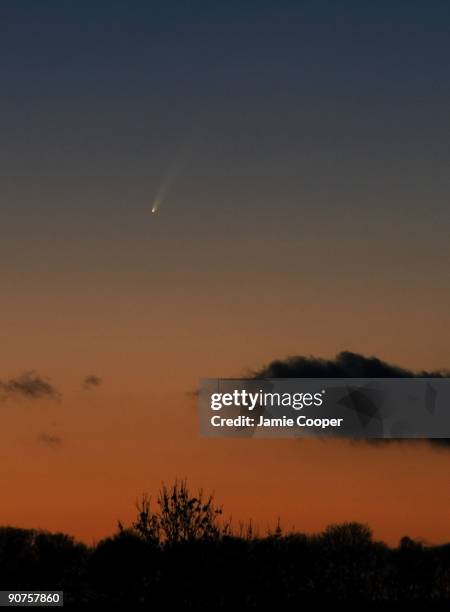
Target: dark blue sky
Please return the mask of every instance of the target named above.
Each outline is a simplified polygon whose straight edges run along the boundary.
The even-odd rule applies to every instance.
[[[0,47],[3,93],[0,101],[1,157],[1,195],[4,208],[3,234],[27,238],[36,232],[109,237],[144,236],[143,224],[153,197],[168,170],[182,158],[184,167],[164,209],[175,237],[189,229],[194,233],[248,233],[294,237],[306,218],[316,230],[360,231],[370,225],[384,232],[388,217],[422,230],[425,211],[431,231],[439,231],[448,219],[449,112],[450,8],[447,2],[241,2],[213,3],[184,2],[5,2],[0,9]]]

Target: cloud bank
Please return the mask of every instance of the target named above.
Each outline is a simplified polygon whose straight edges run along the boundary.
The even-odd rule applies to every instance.
[[[308,356],[294,356],[281,360],[274,360],[262,368],[251,373],[250,378],[260,379],[265,378],[425,378],[429,377],[438,378],[445,378],[450,377],[450,372],[446,370],[435,370],[415,372],[383,361],[375,357],[366,357],[360,354],[347,351],[342,351],[335,358],[330,360]],[[382,445],[394,443],[419,443],[424,442],[429,443],[436,447],[450,448],[450,438],[437,438],[421,440],[404,440],[400,439],[394,440],[370,440],[364,441],[371,444]]]
[[[261,369],[252,373],[253,378],[331,378],[335,377],[342,378],[417,378],[430,377],[441,378],[450,376],[450,372],[442,370],[436,371],[425,371],[415,372],[383,361],[375,357],[366,357],[360,354],[347,351],[343,351],[331,360],[324,359],[311,356],[294,356],[281,360],[272,361]]]

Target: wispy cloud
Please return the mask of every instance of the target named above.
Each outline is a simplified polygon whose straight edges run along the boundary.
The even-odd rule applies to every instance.
[[[87,390],[93,388],[97,387],[101,385],[103,381],[102,380],[99,376],[92,374],[85,376],[85,377],[83,381],[83,388]]]
[[[54,448],[60,447],[62,445],[63,441],[61,437],[57,435],[45,433],[41,433],[38,437],[39,442],[48,446]]]
[[[31,370],[19,376],[8,380],[0,380],[0,400],[4,401],[11,397],[20,397],[30,399],[60,399],[62,394],[51,384],[49,380],[40,376]]]

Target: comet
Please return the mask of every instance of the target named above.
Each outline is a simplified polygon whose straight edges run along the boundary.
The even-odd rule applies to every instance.
[[[184,170],[185,170],[192,147],[190,144],[191,138],[183,139],[184,143],[179,145],[173,162],[166,173],[163,177],[158,190],[156,193],[152,203],[151,212],[153,214],[157,213],[175,186]]]
[[[179,173],[176,170],[172,169],[168,174],[157,192],[153,201],[151,211],[153,214],[157,212],[167,197]]]
[[[167,197],[173,186],[178,175],[177,168],[172,168],[167,174],[165,178],[159,188],[154,198],[151,210],[153,214],[157,212]]]

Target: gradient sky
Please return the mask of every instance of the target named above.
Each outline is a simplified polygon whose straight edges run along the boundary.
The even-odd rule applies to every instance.
[[[377,536],[393,543],[406,533],[433,542],[449,540],[450,493],[447,489],[450,453],[415,445],[375,448],[341,442],[234,440],[201,440],[198,435],[195,402],[188,395],[203,377],[238,376],[275,358],[300,353],[328,357],[349,349],[415,369],[450,368],[450,205],[450,73],[449,2],[225,2],[108,2],[2,2],[0,9],[0,71],[3,85],[0,100],[0,271],[1,277],[0,380],[32,370],[50,378],[63,394],[62,402],[13,400],[2,403],[0,483],[4,492],[0,523],[68,531],[89,541],[114,531],[116,519],[131,520],[136,496],[185,475],[193,485],[213,489],[236,520],[251,517],[263,528],[281,516],[283,525],[311,532],[331,522],[351,519],[370,522]],[[150,213],[157,191],[175,168],[179,171],[157,216]],[[105,382],[87,392],[80,386],[85,375],[93,373]],[[44,444],[42,433],[62,437],[61,445]]]

